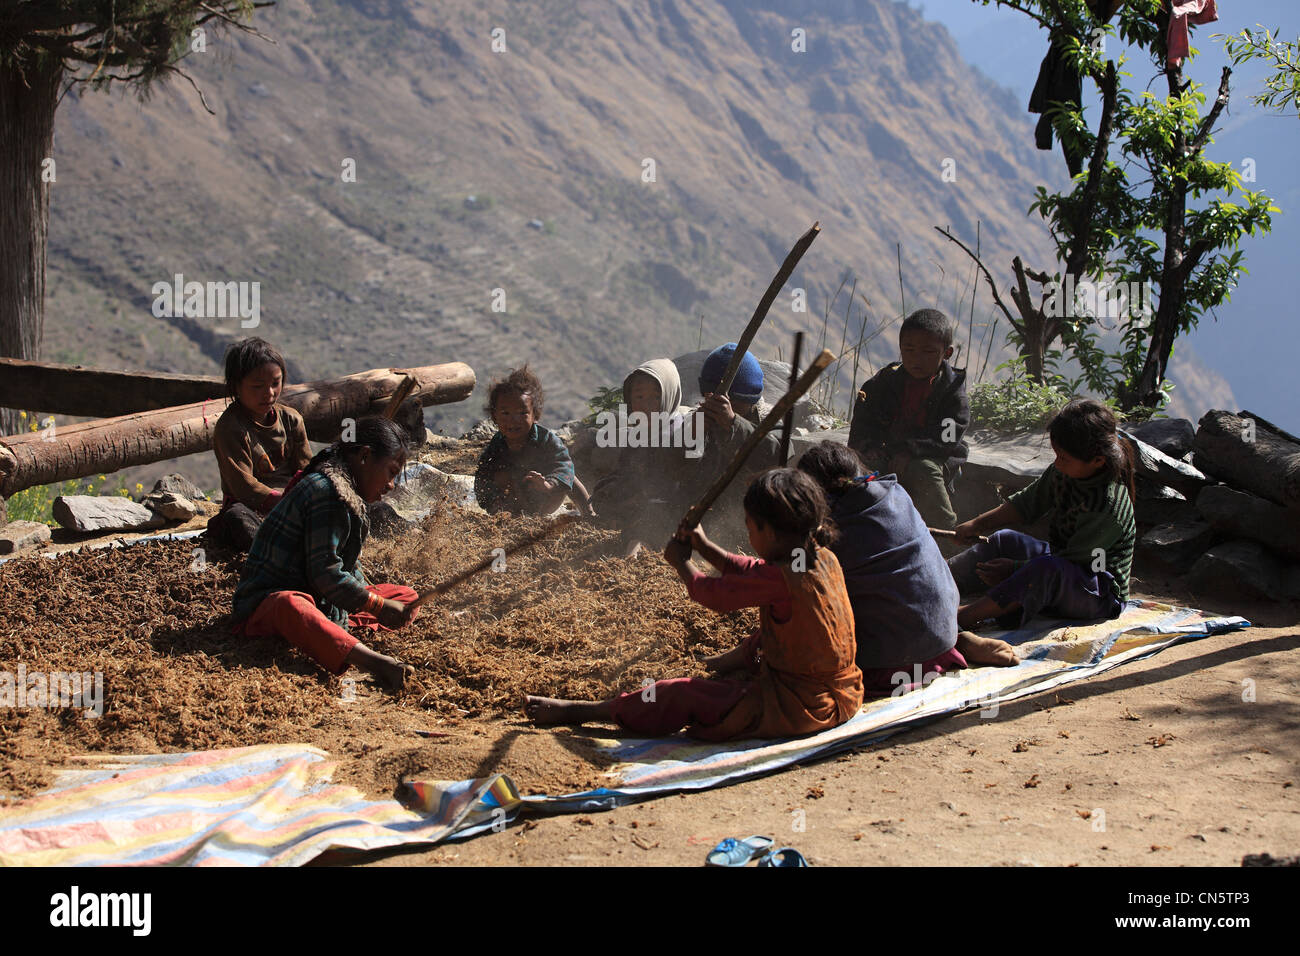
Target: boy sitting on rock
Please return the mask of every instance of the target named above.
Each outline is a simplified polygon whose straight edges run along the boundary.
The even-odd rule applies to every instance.
[[[950,496],[953,480],[968,454],[968,445],[961,439],[969,423],[969,409],[965,388],[966,370],[950,368],[947,360],[953,355],[953,325],[941,311],[923,308],[906,317],[899,332],[900,361],[887,366],[862,386],[855,404],[848,443],[872,470],[895,474],[929,527],[953,530],[957,520]]]

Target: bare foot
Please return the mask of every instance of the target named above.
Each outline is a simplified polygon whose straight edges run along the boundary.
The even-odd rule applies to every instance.
[[[560,724],[580,724],[590,720],[609,719],[609,703],[567,700],[529,695],[525,697],[523,712],[534,723],[541,726]]]
[[[1019,661],[1012,646],[1006,642],[998,639],[977,636],[969,631],[960,631],[957,637],[956,649],[967,659],[968,663],[997,666],[1015,666]]]
[[[346,663],[357,667],[375,677],[386,690],[399,694],[404,688],[407,677],[414,671],[412,667],[394,658],[381,654],[358,642],[346,658]]]

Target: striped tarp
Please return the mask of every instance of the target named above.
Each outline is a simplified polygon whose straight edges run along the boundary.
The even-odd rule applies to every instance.
[[[0,811],[0,865],[292,865],[305,863],[329,849],[374,850],[402,845],[429,844],[504,828],[522,812],[592,812],[673,792],[714,787],[880,741],[902,730],[974,707],[995,720],[1003,703],[1097,675],[1127,662],[1153,655],[1177,642],[1251,626],[1241,617],[1212,617],[1195,610],[1151,602],[1131,602],[1119,619],[1090,625],[1045,622],[1036,628],[999,635],[1016,645],[1020,663],[1010,668],[979,668],[947,674],[914,691],[867,703],[853,719],[830,731],[791,740],[704,744],[679,736],[659,740],[609,739],[599,743],[615,761],[606,787],[582,793],[523,797],[505,775],[462,781],[416,781],[406,788],[410,810],[394,801],[369,801],[356,789],[331,784],[324,752],[304,745],[274,745],[185,754],[92,757],[90,769],[63,771],[53,789]]]

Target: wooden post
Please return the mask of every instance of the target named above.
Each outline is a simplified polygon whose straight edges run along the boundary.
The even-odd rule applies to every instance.
[[[224,398],[65,426],[51,430],[0,438],[0,499],[33,485],[43,485],[211,450],[213,427],[228,403]],[[417,396],[423,406],[460,401],[470,396],[476,382],[473,370],[461,362],[407,369],[378,369],[334,380],[287,387],[280,400],[302,414],[311,440],[332,441],[338,436],[343,418],[364,416],[398,389],[403,375],[412,375],[421,386]]]

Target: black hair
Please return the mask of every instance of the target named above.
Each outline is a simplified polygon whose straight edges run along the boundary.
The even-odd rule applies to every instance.
[[[535,419],[540,419],[544,403],[544,394],[540,380],[526,363],[521,369],[511,369],[506,377],[495,381],[490,386],[486,410],[490,416],[495,413],[496,406],[501,397],[508,394],[514,394],[521,398],[527,397]]]
[[[774,468],[761,473],[753,479],[746,492],[743,502],[744,509],[750,516],[767,524],[780,534],[801,542],[806,549],[813,544],[828,546],[836,537],[835,526],[830,517],[829,506],[822,488],[807,473],[791,468]]]
[[[914,311],[905,318],[900,328],[899,335],[911,331],[920,331],[939,339],[943,344],[944,348],[951,347],[953,340],[953,324],[940,310],[925,308]]]
[[[861,459],[854,450],[843,444],[830,441],[822,441],[806,450],[800,457],[797,463],[798,470],[807,474],[828,494],[838,494],[847,489],[866,469]]]
[[[273,364],[279,367],[282,373],[282,384],[287,384],[288,375],[286,363],[280,352],[269,343],[260,337],[250,337],[231,344],[227,349],[224,359],[224,373],[228,397],[237,401],[237,388],[242,380],[257,369],[268,364]]]
[[[1126,486],[1132,499],[1134,494],[1132,449],[1118,435],[1116,417],[1109,407],[1096,400],[1076,398],[1065,405],[1052,420],[1048,428],[1050,437],[1057,447],[1072,457],[1087,462],[1100,455],[1105,461],[1105,468],[1112,478]]]
[[[364,447],[369,449],[376,459],[398,457],[405,458],[408,448],[407,432],[395,422],[376,414],[356,419],[352,441],[344,441],[342,437],[316,454],[305,468],[304,472],[319,471],[322,464],[329,458],[350,456]]]

